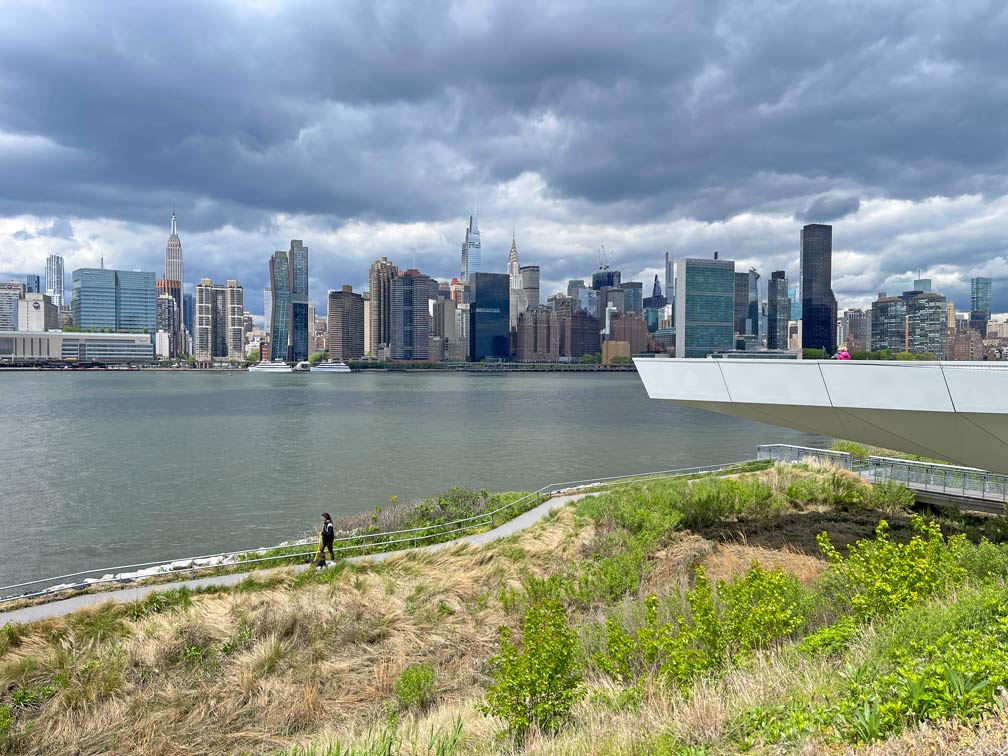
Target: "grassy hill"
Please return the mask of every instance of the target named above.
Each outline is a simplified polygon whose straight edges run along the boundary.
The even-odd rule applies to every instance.
[[[1008,559],[1003,518],[914,515],[909,493],[897,487],[870,487],[850,474],[829,469],[777,467],[730,478],[636,483],[570,505],[529,531],[490,546],[397,556],[377,565],[346,565],[316,573],[270,572],[216,593],[161,593],[132,605],[106,605],[57,620],[4,629],[0,636],[0,753],[249,754],[481,754],[987,753],[1008,743],[1008,725],[1001,710],[1008,673]]]

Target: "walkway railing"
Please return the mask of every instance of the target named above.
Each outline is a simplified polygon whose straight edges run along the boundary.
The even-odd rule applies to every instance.
[[[758,446],[758,459],[791,464],[813,460],[820,463],[828,463],[857,473],[874,483],[895,482],[916,490],[940,492],[949,495],[1008,504],[1008,476],[976,468],[879,456],[870,456],[866,458],[854,458],[849,453],[782,444]]]
[[[829,464],[849,470],[853,469],[852,455],[848,453],[824,449],[784,444],[772,444],[757,446],[757,459],[762,460],[769,460],[782,463],[791,464],[813,461],[819,463]]]
[[[932,491],[992,502],[1008,503],[1008,476],[974,468],[873,456],[868,458],[863,475],[874,482],[896,482],[917,490]]]
[[[457,536],[495,527],[557,495],[579,493],[662,479],[712,474],[729,474],[747,469],[759,469],[759,460],[744,461],[639,474],[626,475],[550,484],[490,511],[446,522],[408,529],[344,535],[334,540],[334,553],[339,557],[377,553],[443,542]],[[257,567],[272,562],[301,562],[317,553],[317,540],[284,547],[226,552],[216,554],[98,568],[32,580],[0,587],[0,603],[117,583],[123,585],[162,575],[178,575],[217,570],[235,570],[246,566]],[[310,550],[298,550],[310,546]]]

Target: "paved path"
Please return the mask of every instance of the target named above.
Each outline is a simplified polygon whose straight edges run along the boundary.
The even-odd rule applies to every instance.
[[[183,587],[194,590],[203,588],[235,585],[251,574],[266,575],[278,570],[289,569],[289,567],[274,568],[185,580],[169,583],[151,584],[98,593],[85,593],[60,600],[0,613],[0,627],[10,623],[25,623],[68,614],[82,608],[107,602],[120,603],[134,602],[152,593],[166,591]],[[463,544],[482,546],[529,528],[555,510],[591,494],[575,494],[555,497],[491,530],[436,544],[408,549],[347,558],[347,562],[380,562],[392,557],[416,551],[435,551]],[[292,567],[297,572],[308,569],[309,565],[303,564]]]

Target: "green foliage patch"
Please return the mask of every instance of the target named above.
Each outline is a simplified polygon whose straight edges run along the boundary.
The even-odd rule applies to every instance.
[[[890,615],[959,584],[966,579],[966,571],[961,564],[962,554],[968,548],[965,536],[954,536],[946,540],[937,524],[915,515],[912,521],[914,535],[907,544],[891,542],[888,535],[888,524],[882,519],[877,526],[875,540],[861,540],[850,548],[846,559],[836,550],[825,531],[816,538],[839,581],[837,599],[849,606],[855,618],[863,620]]]
[[[528,607],[522,622],[521,647],[512,638],[510,630],[505,627],[500,628],[499,651],[490,661],[493,680],[486,693],[486,703],[481,707],[484,713],[502,718],[507,724],[508,732],[516,739],[522,739],[532,728],[547,732],[555,732],[565,721],[571,708],[583,696],[581,668],[578,659],[578,638],[569,625],[565,611],[557,601],[547,601]]]
[[[395,696],[401,710],[426,711],[434,699],[436,677],[434,668],[428,664],[413,664],[404,669],[395,683]]]
[[[658,600],[654,595],[647,597],[644,624],[631,634],[613,616],[606,621],[604,650],[594,655],[593,661],[599,669],[623,684],[630,684],[648,670],[667,677],[685,688],[700,674],[722,668],[732,658],[775,643],[797,631],[804,623],[804,607],[807,603],[806,593],[795,578],[779,568],[767,571],[754,563],[743,577],[732,583],[718,582],[716,590],[707,578],[702,567],[697,567],[695,585],[686,595],[689,612],[670,621],[659,621]]]

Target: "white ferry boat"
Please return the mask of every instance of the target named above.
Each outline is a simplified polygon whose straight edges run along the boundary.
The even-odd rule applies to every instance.
[[[288,373],[292,372],[292,368],[286,362],[280,361],[263,361],[251,366],[247,369],[251,372]]]
[[[322,362],[311,368],[312,372],[339,373],[350,373],[351,369],[343,362],[337,362],[329,361],[327,362]]]

